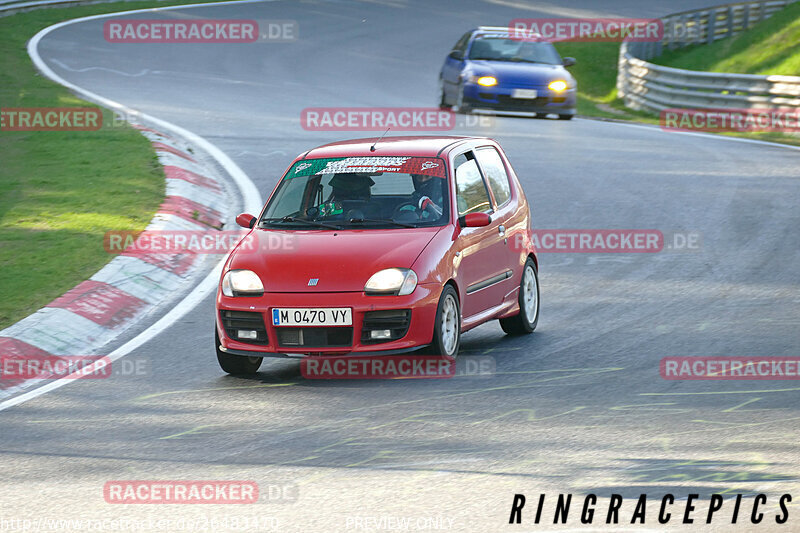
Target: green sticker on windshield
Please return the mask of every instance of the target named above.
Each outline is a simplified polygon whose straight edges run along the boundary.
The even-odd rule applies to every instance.
[[[319,216],[325,217],[339,214],[343,213],[343,207],[341,203],[332,201],[324,203],[319,206]]]
[[[310,176],[321,173],[322,170],[326,168],[329,162],[339,161],[345,158],[325,158],[323,159],[314,159],[298,161],[290,170],[286,175],[284,179],[289,179],[300,176]]]

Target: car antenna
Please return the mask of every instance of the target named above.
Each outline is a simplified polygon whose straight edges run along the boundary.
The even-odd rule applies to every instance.
[[[371,153],[372,152],[376,151],[375,145],[376,147],[377,143],[381,141],[383,137],[387,134],[390,128],[387,128],[387,129],[373,144],[370,148]]]

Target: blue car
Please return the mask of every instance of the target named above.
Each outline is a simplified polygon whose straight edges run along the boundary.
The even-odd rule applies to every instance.
[[[575,58],[566,57],[562,60],[552,43],[540,40],[511,38],[507,27],[480,27],[463,35],[446,58],[440,74],[440,107],[468,114],[473,108],[520,112],[534,112],[538,118],[557,113],[559,119],[570,120],[575,113],[577,85],[575,78],[564,68],[575,64]]]

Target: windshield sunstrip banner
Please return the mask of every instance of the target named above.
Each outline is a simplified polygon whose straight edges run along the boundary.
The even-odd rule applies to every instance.
[[[321,174],[352,173],[402,173],[435,176],[442,178],[446,177],[444,161],[439,158],[434,158],[403,156],[369,156],[363,157],[328,158],[303,160],[295,163],[286,175],[284,179]]]

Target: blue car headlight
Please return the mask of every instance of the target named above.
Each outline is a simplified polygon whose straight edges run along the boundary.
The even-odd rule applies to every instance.
[[[484,87],[492,87],[497,85],[498,81],[496,77],[487,75],[485,76],[473,75],[468,78],[469,82],[477,84]]]

